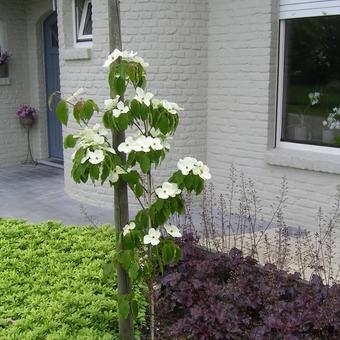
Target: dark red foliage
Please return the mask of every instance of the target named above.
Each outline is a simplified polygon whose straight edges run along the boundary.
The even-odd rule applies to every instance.
[[[314,339],[340,339],[340,285],[329,287],[324,285],[319,277],[314,276],[309,283],[302,280],[298,274],[289,274],[270,265],[261,266],[253,259],[249,257],[243,257],[240,251],[234,249],[228,254],[213,253],[198,247],[192,237],[187,237],[182,241],[183,255],[182,261],[170,267],[160,280],[161,286],[158,299],[157,313],[169,338],[212,339],[266,339],[270,340],[283,339],[287,340]]]

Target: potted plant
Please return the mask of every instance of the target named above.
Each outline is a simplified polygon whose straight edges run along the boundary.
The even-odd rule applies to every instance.
[[[0,78],[7,78],[8,76],[8,67],[9,57],[10,57],[8,52],[1,49],[1,46],[0,48]]]
[[[322,135],[322,139],[323,143],[333,143],[335,139],[335,130],[339,130],[340,128],[340,122],[338,119],[340,116],[340,108],[334,107],[332,112],[328,115],[327,119],[322,122],[323,126]]]
[[[22,105],[18,110],[16,113],[19,118],[20,121],[23,126],[31,127],[36,119],[38,114],[38,111],[34,108],[27,105]]]
[[[319,103],[320,97],[320,93],[318,92],[312,92],[308,94],[309,102],[309,104],[305,107],[304,111],[298,115],[299,123],[299,125],[295,126],[294,129],[294,135],[295,139],[303,141],[307,139],[308,135],[308,131],[307,127],[305,123],[305,114],[307,113],[311,106],[313,106]]]

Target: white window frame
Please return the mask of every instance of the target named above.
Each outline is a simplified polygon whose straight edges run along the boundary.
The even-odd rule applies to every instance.
[[[305,151],[319,152],[331,154],[340,155],[340,147],[334,147],[314,145],[294,142],[281,141],[282,133],[282,124],[283,114],[282,110],[283,104],[283,88],[284,76],[285,38],[285,19],[281,19],[279,27],[279,47],[278,74],[277,97],[276,120],[276,148],[285,149]]]
[[[89,4],[92,4],[92,0],[85,0],[82,15],[79,22],[78,13],[76,5],[76,0],[74,0],[73,3],[73,7],[74,29],[74,37],[75,45],[77,46],[88,47],[92,46],[93,36],[93,34],[89,35],[85,35],[81,33],[84,29],[85,24],[86,16],[88,9]],[[79,27],[78,28],[78,23],[79,23]]]

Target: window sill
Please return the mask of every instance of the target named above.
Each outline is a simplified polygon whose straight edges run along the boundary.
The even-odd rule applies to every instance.
[[[77,48],[73,48],[65,49],[63,52],[63,59],[66,61],[87,60],[90,60],[91,58],[91,48],[83,48],[75,47]]]
[[[304,150],[299,150],[280,148],[277,148],[270,150],[265,153],[265,160],[268,164],[272,165],[290,167],[300,169],[322,172],[330,173],[335,174],[340,174],[340,155],[332,154],[324,152]]]
[[[8,77],[4,78],[0,78],[0,86],[3,86],[10,85],[11,81],[10,83],[10,78]]]

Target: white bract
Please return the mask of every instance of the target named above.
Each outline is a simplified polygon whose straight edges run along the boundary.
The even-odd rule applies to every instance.
[[[148,143],[153,150],[161,150],[165,147],[162,144],[162,143],[161,139],[157,137],[154,138],[150,136],[148,137],[147,138]]]
[[[124,174],[127,172],[122,168],[120,166],[116,166],[110,173],[108,177],[108,180],[113,183],[116,183],[119,179],[119,175]]]
[[[88,150],[85,158],[87,158],[86,160],[88,159],[90,163],[94,164],[98,164],[102,162],[104,159],[104,154],[103,150],[98,149],[93,151]],[[82,162],[83,164],[83,160],[84,160],[83,158]]]
[[[176,103],[167,101],[168,100],[164,100],[162,101],[162,105],[169,113],[173,114],[177,114],[179,111],[183,111],[184,109],[178,106]]]
[[[132,146],[133,151],[140,152],[149,152],[150,150],[150,140],[146,137],[143,135],[141,135],[136,138],[133,144],[133,148]]]
[[[139,64],[145,69],[145,68],[149,67],[149,64],[146,62],[145,62],[143,58],[139,56],[133,56],[135,57],[131,58],[131,61]]]
[[[134,139],[131,137],[127,137],[125,141],[126,142],[121,143],[118,147],[118,151],[121,152],[128,154],[129,153],[132,151],[135,143]]]
[[[109,111],[115,108],[116,107],[120,97],[118,94],[114,99],[108,99],[104,101],[104,106],[106,111]]]
[[[78,90],[74,92],[71,96],[66,99],[66,101],[72,104],[76,104],[80,99],[80,95],[84,93],[84,88],[79,88]]]
[[[135,229],[136,226],[134,222],[130,222],[130,223],[125,225],[123,228],[123,235],[125,236],[129,233],[130,233],[131,230]]]
[[[147,106],[149,107],[150,106],[150,102],[151,100],[154,96],[153,94],[149,92],[145,93],[143,89],[139,87],[137,87],[136,90],[136,94],[134,98],[135,99],[140,103],[142,104],[143,103]]]
[[[112,111],[114,117],[118,118],[122,113],[127,113],[129,111],[129,107],[127,106],[125,106],[124,102],[120,101],[117,104],[117,108]]]
[[[105,137],[108,133],[107,129],[102,129],[100,125],[101,124],[95,124],[92,128],[84,127],[79,133],[79,134],[74,136],[75,138],[79,138],[80,139],[79,144],[80,147],[84,147],[85,148],[91,146],[102,146],[107,143],[106,142]]]
[[[165,224],[164,227],[166,231],[169,235],[173,237],[178,238],[182,237],[182,235],[179,230],[175,225]]]
[[[174,197],[179,194],[181,193],[181,191],[176,183],[164,182],[161,187],[157,188],[155,191],[157,196],[162,199],[166,199],[170,197]]]
[[[138,54],[131,51],[121,51],[117,49],[115,49],[108,57],[103,66],[103,67],[107,68],[120,57],[124,60],[129,61],[130,61]]]
[[[148,244],[150,244],[154,246],[159,244],[160,242],[161,233],[157,230],[153,228],[150,228],[147,235],[144,236],[143,243],[147,245]]]
[[[312,92],[308,94],[309,99],[312,106],[317,104],[318,102],[319,104],[320,97],[320,93],[318,92]]]
[[[180,170],[182,174],[186,176],[187,175],[192,171],[194,175],[196,175],[200,176],[203,180],[207,180],[211,178],[211,175],[208,167],[201,162],[196,159],[192,157],[185,157],[184,159],[180,159],[177,164],[178,169]]]
[[[179,159],[179,160],[177,164],[178,169],[182,172],[183,175],[188,175],[190,171],[192,171],[197,163],[197,161],[195,158],[191,157],[186,157],[183,159]]]
[[[197,161],[197,162],[192,170],[194,175],[199,175],[203,180],[207,180],[211,179],[211,176],[209,168],[200,161]]]

